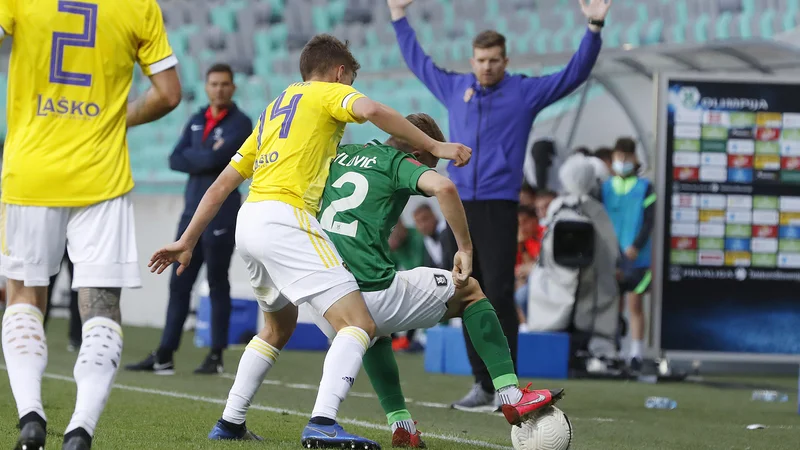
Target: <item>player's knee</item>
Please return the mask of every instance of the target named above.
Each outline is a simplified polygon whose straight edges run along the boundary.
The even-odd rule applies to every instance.
[[[293,333],[296,326],[296,324],[290,324],[269,323],[264,326],[258,334],[258,337],[278,349],[282,349],[287,344]]]
[[[470,278],[467,285],[464,289],[464,294],[463,307],[465,308],[470,305],[487,297],[486,296],[483,291],[478,281],[475,278],[471,277]]]

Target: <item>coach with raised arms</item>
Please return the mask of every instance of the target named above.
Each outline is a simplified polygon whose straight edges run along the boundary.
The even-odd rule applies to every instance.
[[[473,162],[468,166],[459,169],[450,163],[448,171],[463,201],[474,245],[474,274],[494,305],[506,335],[516,364],[518,329],[519,324],[514,305],[514,269],[517,247],[517,209],[527,142],[535,117],[541,110],[569,94],[587,80],[599,54],[601,46],[600,32],[610,6],[610,0],[580,0],[581,9],[588,20],[588,29],[577,52],[561,72],[542,77],[530,77],[506,73],[508,61],[505,37],[496,31],[483,31],[473,41],[472,73],[453,73],[438,67],[419,45],[414,31],[406,18],[405,10],[414,0],[387,0],[401,52],[409,68],[448,110],[451,141],[464,143],[473,149]],[[456,409],[476,409],[491,408],[494,403],[494,387],[488,371],[472,346],[465,329],[465,340],[476,383],[466,396],[452,405]],[[454,248],[452,234],[448,233]]]

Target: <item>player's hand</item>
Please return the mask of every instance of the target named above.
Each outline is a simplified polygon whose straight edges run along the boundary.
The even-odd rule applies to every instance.
[[[469,160],[471,159],[472,149],[462,144],[456,143],[451,143],[437,142],[435,147],[431,152],[433,155],[439,158],[451,160],[455,163],[456,167],[462,167],[468,164]]]
[[[472,270],[472,252],[458,251],[454,256],[453,279],[456,288],[459,289],[467,286]]]
[[[164,247],[154,253],[148,265],[150,269],[151,273],[155,273],[160,274],[176,261],[180,264],[175,273],[180,276],[189,264],[192,256],[193,247],[181,241],[177,241]]]
[[[409,6],[415,0],[387,0],[387,5],[388,5],[390,9],[396,9],[400,10],[401,9],[403,10]]]
[[[635,261],[637,258],[639,253],[637,249],[635,247],[631,246],[624,251],[626,258],[630,261]]]
[[[611,0],[579,0],[580,6],[583,13],[588,19],[599,20],[604,20],[607,15],[612,2]]]

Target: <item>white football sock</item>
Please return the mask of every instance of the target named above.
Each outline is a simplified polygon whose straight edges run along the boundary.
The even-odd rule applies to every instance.
[[[43,315],[37,307],[27,304],[14,304],[6,308],[2,322],[2,347],[10,383],[20,418],[33,411],[46,420],[41,397],[41,380],[47,364],[48,353],[46,341],[42,323]]]
[[[641,359],[643,351],[643,340],[632,340],[630,348],[630,359],[637,358]]]
[[[405,419],[407,420],[402,420],[394,422],[391,426],[392,433],[394,433],[398,428],[402,428],[409,432],[409,433],[413,435],[417,432],[415,424],[412,419]]]
[[[369,336],[363,329],[352,326],[348,326],[341,329],[334,338],[326,356],[323,367],[323,373],[315,405],[311,417],[324,417],[336,420],[339,406],[346,396],[354,381],[361,367],[363,356],[369,346],[370,340]]]
[[[257,391],[263,382],[265,377],[279,355],[281,351],[255,335],[247,346],[240,360],[234,383],[230,391],[222,417],[225,421],[236,424],[244,424],[247,411]]]
[[[498,389],[497,393],[499,396],[502,404],[508,404],[512,405],[517,403],[521,401],[523,395],[521,391],[518,386],[512,385],[511,385]]]
[[[119,324],[109,318],[101,317],[94,317],[85,322],[82,329],[83,337],[82,343],[73,373],[77,386],[77,397],[75,409],[71,420],[66,429],[65,434],[79,427],[92,435],[110,394],[120,361],[123,344],[122,330]]]

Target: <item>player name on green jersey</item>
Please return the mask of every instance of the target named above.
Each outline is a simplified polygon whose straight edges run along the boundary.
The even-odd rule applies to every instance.
[[[424,172],[432,169],[423,165],[412,156],[389,146],[374,141],[366,145],[347,145],[339,147],[330,169],[330,173],[324,190],[318,219],[349,269],[355,277],[362,291],[378,291],[390,287],[395,275],[395,266],[389,255],[388,239],[411,195],[423,195],[417,189],[417,181]]]

